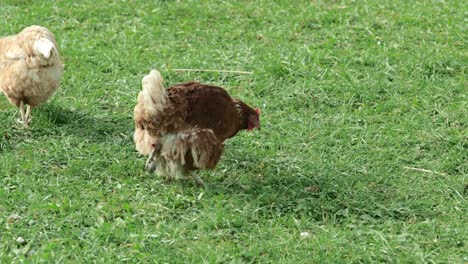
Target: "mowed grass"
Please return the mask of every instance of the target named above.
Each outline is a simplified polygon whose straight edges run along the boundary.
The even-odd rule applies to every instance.
[[[111,263],[117,262],[200,263],[463,263],[468,261],[467,199],[468,149],[466,67],[467,63],[465,1],[146,1],[33,1],[1,0],[0,5],[0,35],[11,35],[32,24],[46,26],[56,34],[66,68],[60,91],[48,103],[33,111],[32,127],[24,130],[16,121],[20,112],[0,96],[0,262]],[[196,80],[224,87],[233,95],[262,110],[262,131],[243,132],[227,142],[224,155],[215,171],[200,173],[209,186],[206,190],[195,186],[193,181],[167,182],[144,171],[145,158],[136,153],[133,142],[133,110],[142,77],[153,68],[159,69],[168,84]],[[175,68],[191,68],[253,71],[253,75],[214,73],[175,72]]]

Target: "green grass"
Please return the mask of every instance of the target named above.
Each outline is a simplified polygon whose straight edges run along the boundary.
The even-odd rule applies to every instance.
[[[32,128],[24,129],[16,123],[19,113],[4,97],[0,98],[0,262],[113,263],[117,262],[206,263],[464,263],[468,262],[467,193],[468,169],[466,7],[463,1],[172,1],[54,1],[2,0],[0,4],[0,35],[14,34],[30,24],[40,24],[54,31],[60,44],[66,69],[60,91],[46,104],[34,111]],[[225,87],[229,92],[262,109],[262,131],[240,134],[227,143],[223,157],[216,170],[200,174],[210,186],[209,191],[196,187],[192,181],[167,182],[144,171],[145,158],[136,153],[132,139],[133,125],[132,116],[141,79],[152,68],[159,69],[169,84],[193,79]],[[174,68],[224,69],[254,71],[253,75],[210,73],[177,73]],[[404,167],[413,167],[442,173],[419,172]]]

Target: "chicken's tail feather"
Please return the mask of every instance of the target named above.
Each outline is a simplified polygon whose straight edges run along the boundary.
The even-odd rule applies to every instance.
[[[151,72],[142,79],[142,86],[143,88],[141,94],[145,109],[147,111],[151,113],[155,113],[163,110],[166,103],[166,91],[163,84],[163,79],[159,71],[155,70],[151,70]]]
[[[136,128],[135,127],[134,139],[137,149],[141,154],[148,155],[152,150],[152,145],[156,139],[155,135],[150,135],[148,129],[157,127],[158,121],[166,105],[166,91],[163,84],[163,79],[160,73],[156,70],[153,70],[142,79],[142,90],[139,94],[137,100],[138,102],[134,110],[134,116]]]
[[[36,40],[35,41],[33,47],[36,54],[43,56],[45,59],[49,59],[54,54],[58,54],[58,51],[56,46],[54,42],[48,38],[42,37]]]
[[[62,65],[60,59],[59,50],[53,33],[45,27],[35,26],[30,26],[24,29],[18,34],[10,39],[16,42],[18,45],[19,49],[12,49],[9,53],[9,57],[12,59],[25,59],[28,66],[32,68],[39,68],[55,65]]]

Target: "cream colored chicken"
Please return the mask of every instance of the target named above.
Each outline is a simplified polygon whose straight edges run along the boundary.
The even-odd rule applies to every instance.
[[[31,109],[45,102],[53,95],[59,84],[63,72],[63,68],[54,34],[46,28],[38,26],[29,26],[19,33],[20,34],[0,38],[0,90],[3,92],[10,102],[20,108],[21,116],[21,120],[24,126],[27,128],[31,117]]]

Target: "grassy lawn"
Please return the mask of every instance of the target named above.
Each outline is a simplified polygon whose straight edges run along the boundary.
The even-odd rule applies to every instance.
[[[468,115],[466,7],[463,1],[377,1],[130,1],[91,0],[67,1],[0,0],[0,35],[12,34],[31,24],[46,26],[57,35],[65,65],[65,72],[60,91],[47,103],[34,111],[31,129],[24,129],[16,121],[20,112],[0,95],[0,262],[83,263],[147,262],[174,263],[466,263],[468,259],[467,197],[468,193]],[[167,182],[144,171],[145,158],[136,153],[133,142],[133,109],[143,76],[152,68],[160,69],[168,85],[193,79],[224,87],[233,95],[262,110],[262,131],[240,134],[227,142],[224,155],[216,170],[200,174],[210,187],[206,190],[195,186],[194,181]],[[253,71],[253,75],[197,72],[175,72],[175,68],[191,68]]]

